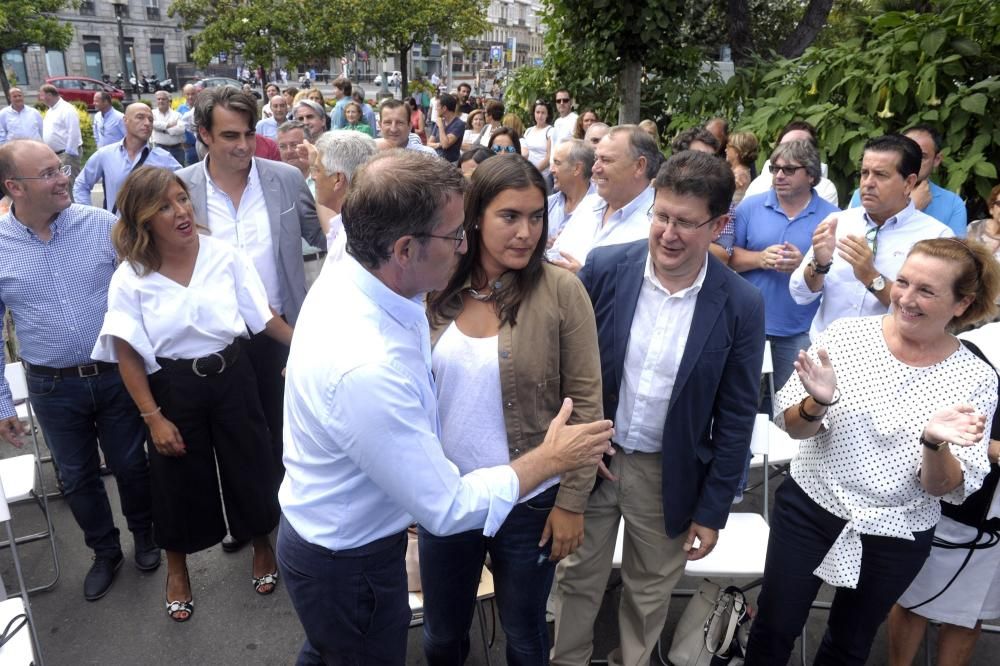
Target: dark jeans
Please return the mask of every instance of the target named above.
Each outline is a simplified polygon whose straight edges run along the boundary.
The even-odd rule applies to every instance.
[[[341,666],[401,666],[405,661],[407,631],[412,616],[409,608],[405,567],[406,533],[402,532],[355,549],[335,552],[304,540],[282,516],[277,539],[277,556],[280,572],[307,637],[295,662],[300,666],[323,664]]]
[[[751,630],[746,666],[784,664],[788,662],[795,638],[800,634],[822,581],[812,573],[821,562],[847,522],[818,506],[790,477],[785,479],[777,491],[771,523],[763,586],[758,600],[759,608]],[[894,603],[907,588],[921,568],[929,553],[934,529],[914,534],[914,541],[897,538],[862,535],[863,554],[860,578],[856,589],[836,588],[827,628],[813,664],[865,664],[877,631]]]
[[[118,372],[107,371],[92,377],[66,379],[28,373],[26,378],[32,404],[57,467],[64,494],[76,521],[83,531],[86,543],[97,555],[114,556],[120,551],[119,531],[115,526],[110,505],[100,473],[99,444],[118,485],[122,511],[132,532],[150,531],[152,518],[149,470],[145,449],[145,428]]]
[[[545,617],[546,602],[553,580],[555,563],[549,561],[551,541],[540,549],[538,543],[558,490],[558,485],[533,498],[514,507],[495,537],[484,537],[481,529],[443,537],[433,535],[421,527],[419,533],[420,570],[424,602],[424,651],[429,666],[464,664],[470,648],[469,632],[474,614],[475,600],[486,552],[490,553],[494,578],[497,605],[506,640],[506,662],[512,666],[549,663],[549,637]]]

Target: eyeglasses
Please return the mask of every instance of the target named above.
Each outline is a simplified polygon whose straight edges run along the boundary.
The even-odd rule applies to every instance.
[[[770,174],[776,174],[780,171],[786,176],[793,176],[799,170],[807,168],[801,165],[791,165],[777,166],[772,163],[769,167]]]
[[[414,237],[421,238],[435,238],[439,239],[450,240],[454,242],[456,251],[466,239],[466,231],[464,226],[459,228],[455,235],[439,235],[427,233],[413,234]]]
[[[878,234],[882,226],[876,226],[867,230],[865,235],[867,243],[872,252],[873,257],[877,254],[878,238]]]
[[[516,151],[515,147],[511,145],[507,146],[494,145],[490,148],[494,154],[498,154],[502,152],[511,153],[515,153]]]
[[[41,180],[47,182],[51,181],[60,175],[68,177],[72,174],[72,166],[68,164],[48,170],[35,177],[10,177],[9,180]]]
[[[557,104],[568,103],[570,102],[570,98],[556,98],[555,101]]]
[[[672,223],[676,230],[683,232],[692,232],[716,220],[719,216],[714,216],[703,222],[697,223],[679,220],[666,215],[655,213],[652,206],[647,210],[647,215],[651,223],[664,227]]]

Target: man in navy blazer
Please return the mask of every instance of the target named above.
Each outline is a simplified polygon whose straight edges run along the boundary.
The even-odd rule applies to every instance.
[[[615,420],[617,450],[586,508],[584,544],[564,561],[557,574],[556,625],[552,664],[588,664],[592,650],[593,627],[610,571],[619,523],[625,518],[622,576],[624,585],[619,612],[620,648],[609,654],[609,663],[646,666],[662,630],[672,590],[688,562],[711,552],[725,523],[746,461],[757,404],[764,343],[764,305],[758,290],[711,256],[707,249],[723,228],[735,186],[732,172],[722,159],[689,150],[671,157],[657,173],[649,240],[595,249],[579,275],[592,299],[597,319],[606,417]]]
[[[294,326],[306,294],[302,239],[319,248],[326,250],[326,239],[319,223],[313,198],[300,171],[284,163],[253,157],[257,144],[255,129],[258,112],[256,100],[253,96],[231,87],[205,89],[197,96],[193,115],[199,139],[207,149],[206,159],[178,171],[178,176],[187,184],[198,222],[208,227],[214,237],[227,241],[248,255],[263,281],[271,308]],[[264,335],[256,335],[244,348],[257,376],[257,387],[275,454],[274,474],[281,474],[282,436],[282,418],[284,383],[281,373],[288,358],[288,348]],[[242,545],[227,537],[222,548],[231,553]],[[265,573],[274,571],[273,560],[258,567]],[[255,576],[261,576],[255,563]]]

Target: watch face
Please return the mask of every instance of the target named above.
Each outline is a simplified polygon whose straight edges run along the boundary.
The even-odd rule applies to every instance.
[[[884,278],[880,275],[873,280],[871,284],[871,288],[876,291],[881,291],[885,286],[885,282]]]

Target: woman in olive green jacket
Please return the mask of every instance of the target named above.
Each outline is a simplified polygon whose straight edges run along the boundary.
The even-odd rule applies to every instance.
[[[431,297],[428,306],[433,346],[432,360],[441,416],[441,438],[446,456],[463,472],[508,462],[541,443],[565,396],[574,399],[573,423],[591,422],[602,418],[600,367],[595,320],[589,297],[575,274],[543,262],[547,225],[546,183],[535,167],[520,155],[501,155],[485,160],[473,175],[465,204],[465,227],[469,246],[447,288]],[[490,552],[499,611],[507,642],[507,664],[547,663],[549,646],[544,607],[552,582],[555,563],[576,549],[583,540],[583,512],[596,475],[594,467],[551,479],[515,507],[497,534],[488,538],[476,531],[442,537],[420,530],[420,567],[425,606],[424,650],[429,664],[461,664],[467,655],[476,591],[485,554]]]

